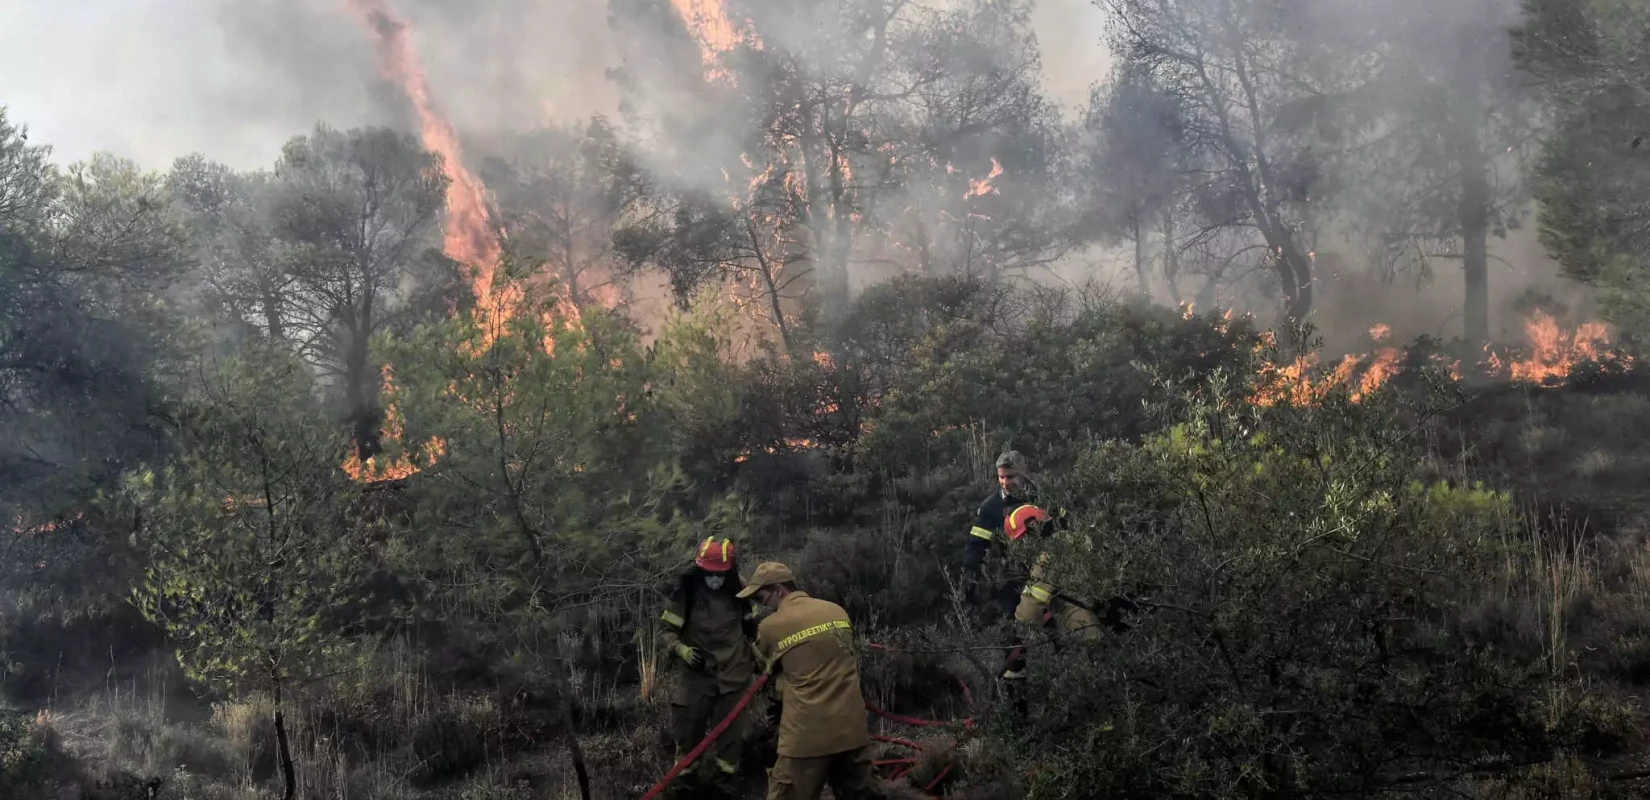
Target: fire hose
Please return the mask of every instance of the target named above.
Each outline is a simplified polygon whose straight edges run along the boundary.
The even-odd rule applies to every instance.
[[[764,672],[741,696],[729,714],[707,734],[703,740],[677,762],[640,800],[653,800],[700,756],[727,730],[770,679],[772,673]],[[973,727],[973,717],[957,721],[936,721],[895,714],[867,703],[866,710],[875,715],[893,722],[919,727],[943,727],[960,726],[966,730]],[[901,779],[917,766],[919,758],[891,759],[874,762],[875,766],[895,766],[900,767],[887,782],[892,783]],[[923,748],[911,740],[873,735],[874,740],[909,748],[920,753]],[[951,771],[954,765],[951,761],[933,779],[921,789],[925,792],[932,791]],[[1007,659],[1010,664],[1024,650],[1023,646],[1015,646]],[[973,698],[967,683],[959,678],[958,681],[966,697]],[[876,649],[891,650],[885,646],[873,645]],[[958,740],[954,739],[950,745],[955,746]]]
[[[642,800],[652,800],[701,755],[726,731],[754,697],[767,683],[771,676],[771,672],[763,672],[739,699],[730,713],[716,726],[707,735],[701,742],[675,764],[658,783],[643,796]]]

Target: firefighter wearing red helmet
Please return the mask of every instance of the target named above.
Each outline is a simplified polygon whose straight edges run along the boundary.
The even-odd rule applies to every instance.
[[[1034,542],[1046,541],[1045,536],[1067,535],[1063,513],[1050,514],[1037,500],[1038,491],[1031,479],[1028,460],[1018,451],[1006,451],[996,461],[998,488],[981,505],[967,543],[964,560],[966,580],[973,590],[977,602],[984,600],[978,586],[983,578],[985,560],[999,534],[1012,547],[1023,541]],[[1101,635],[1100,620],[1088,604],[1059,589],[1050,553],[1043,551],[1034,556],[1028,580],[1022,586],[1014,616],[1018,623],[1038,629],[1053,627],[1063,636],[1092,641]],[[1017,654],[1000,676],[1008,681],[1023,678],[1026,664],[1022,637],[1015,640]]]
[[[1101,633],[1101,622],[1089,605],[1059,588],[1050,553],[1041,549],[1034,558],[1015,613],[1016,622],[1039,626],[1052,623],[1062,635],[1072,635],[1087,641],[1098,639]],[[1038,506],[1026,504],[1012,510],[1005,519],[1004,530],[1010,541],[1020,541],[1029,535],[1066,536],[1067,529],[1053,521],[1048,513]]]
[[[732,710],[756,673],[756,661],[749,642],[756,628],[753,604],[737,595],[743,588],[734,556],[734,546],[729,539],[706,538],[697,548],[694,566],[682,574],[663,611],[660,639],[661,650],[683,665],[677,695],[673,703],[671,732],[678,759],[687,753]],[[742,714],[695,766],[701,776],[708,774],[707,784],[723,794],[736,797],[740,755],[750,726]],[[687,790],[686,782],[672,788],[680,792]]]

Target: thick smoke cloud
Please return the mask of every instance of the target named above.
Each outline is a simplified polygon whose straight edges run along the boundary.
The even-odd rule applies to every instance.
[[[0,4],[0,105],[8,105],[13,118],[29,125],[35,139],[53,144],[57,161],[76,161],[104,149],[160,169],[179,156],[197,151],[241,169],[270,165],[284,141],[323,120],[337,127],[406,123],[405,102],[379,75],[371,41],[340,0],[13,0]],[[616,111],[617,95],[605,72],[618,61],[605,3],[598,0],[396,0],[393,7],[407,19],[439,100],[461,129],[530,128],[552,119],[567,120]],[[1049,90],[1063,104],[1075,108],[1108,67],[1102,39],[1103,15],[1086,0],[1046,0],[1035,16]]]
[[[272,164],[282,143],[321,121],[342,128],[368,124],[402,124],[406,111],[398,89],[380,78],[371,38],[340,0],[85,0],[67,4],[45,0],[17,0],[0,5],[0,99],[15,120],[28,124],[35,139],[53,144],[58,162],[75,161],[104,149],[162,169],[178,156],[199,151],[240,169]],[[612,107],[612,93],[603,74],[611,58],[605,11],[599,3],[572,0],[538,3],[521,0],[476,0],[464,3],[405,0],[394,5],[413,24],[418,47],[441,101],[461,128],[524,127],[543,123],[550,112],[577,117]]]
[[[0,4],[0,104],[8,104],[12,118],[29,125],[35,139],[52,144],[58,161],[81,160],[102,149],[163,169],[174,158],[197,150],[241,168],[270,164],[283,141],[323,118],[342,127],[388,120],[370,49],[328,0],[144,0],[85,0],[73,3],[27,0]]]
[[[370,35],[340,0],[13,0],[0,4],[0,102],[64,163],[107,149],[159,170],[192,151],[243,169],[270,166],[285,141],[322,120],[339,128],[381,123],[416,130],[400,88],[380,75]],[[622,60],[605,0],[389,0],[408,24],[438,101],[465,137],[618,111],[618,93],[607,73]],[[1368,323],[1385,321],[1401,336],[1425,333],[1449,336],[1460,332],[1459,267],[1443,261],[1433,287],[1417,294],[1412,283],[1373,284],[1350,262],[1342,276],[1323,270],[1318,317],[1332,326],[1331,347],[1360,348]],[[1103,41],[1108,16],[1089,0],[1040,0],[1030,20],[1041,51],[1042,87],[1070,121],[1080,113],[1092,87],[1110,74],[1112,59]],[[1527,229],[1504,241],[1492,240],[1492,313],[1496,333],[1516,334],[1517,320],[1505,311],[1511,298],[1532,283],[1559,294],[1573,288],[1555,278],[1557,269]],[[1127,289],[1130,251],[1075,253],[1048,278],[1072,284],[1097,274]],[[1462,25],[1467,3],[1435,16],[1442,29]],[[1338,20],[1335,10],[1362,7],[1355,3],[1325,4],[1318,11]]]

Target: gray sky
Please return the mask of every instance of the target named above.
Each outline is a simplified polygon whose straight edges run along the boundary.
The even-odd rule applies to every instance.
[[[52,144],[57,162],[68,163],[104,149],[162,170],[176,157],[197,151],[241,169],[272,165],[282,143],[323,120],[337,127],[394,122],[401,104],[378,76],[371,41],[341,0],[0,0],[0,105],[8,106],[11,120],[29,125],[32,141]],[[613,94],[603,74],[610,58],[605,1],[595,0],[389,0],[409,20],[436,93],[461,127],[530,126],[554,116],[568,118],[611,109]],[[1089,86],[1107,74],[1102,15],[1088,0],[1041,0],[1034,23],[1041,42],[1048,89],[1063,104],[1081,104]]]

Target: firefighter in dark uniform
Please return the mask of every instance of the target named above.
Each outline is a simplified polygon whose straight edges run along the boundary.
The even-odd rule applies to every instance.
[[[1064,513],[1050,514],[1036,504],[1037,490],[1029,475],[1027,459],[1015,450],[1002,453],[996,461],[998,487],[980,507],[966,547],[965,580],[976,602],[982,602],[983,564],[995,541],[1050,544],[1052,537],[1068,537],[1063,543],[1081,542],[1065,523]],[[1103,626],[1092,605],[1058,588],[1057,572],[1047,551],[1039,551],[1033,559],[1029,576],[1021,588],[1013,614],[1021,634],[1015,637],[1011,658],[1000,677],[1011,682],[1025,677],[1025,634],[1040,630],[1052,630],[1064,638],[1092,641],[1100,637]]]
[[[738,593],[744,588],[737,570],[731,540],[707,538],[698,548],[694,567],[684,573],[670,596],[661,617],[660,646],[684,666],[673,711],[671,732],[678,759],[694,748],[711,729],[731,712],[741,694],[747,689],[757,670],[751,644],[756,628],[755,607]],[[743,713],[694,767],[709,775],[708,785],[726,796],[736,796],[740,757],[750,725]],[[685,781],[672,788],[679,796],[691,788]]]
[[[1029,475],[1026,459],[1017,451],[1008,451],[999,456],[996,462],[998,486],[981,504],[965,546],[964,561],[964,581],[972,601],[978,604],[988,603],[991,592],[984,584],[984,564],[994,542],[1002,540],[1000,536],[1008,513],[1019,506],[1036,500],[1036,488]]]

